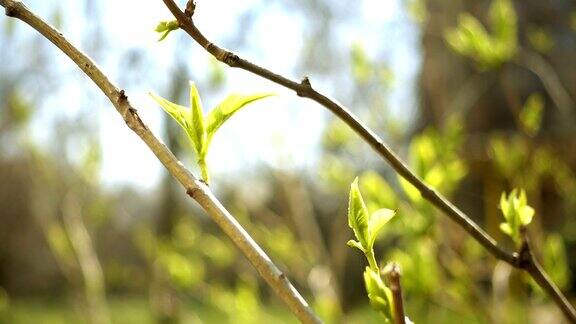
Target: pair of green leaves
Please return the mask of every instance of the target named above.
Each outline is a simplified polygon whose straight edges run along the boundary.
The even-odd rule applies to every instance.
[[[216,131],[234,114],[243,107],[252,102],[273,95],[269,93],[246,95],[234,94],[230,95],[221,102],[209,112],[207,116],[204,116],[201,100],[197,89],[193,82],[190,82],[190,99],[191,107],[189,108],[173,103],[163,98],[152,93],[150,95],[185,131],[192,144],[192,147],[202,174],[202,179],[208,184],[209,178],[206,160],[209,146]]]
[[[517,16],[511,1],[509,0],[493,0],[489,12],[489,19],[491,30],[490,34],[477,19],[468,13],[461,14],[459,18],[459,23],[458,27],[451,30],[446,33],[445,38],[447,42],[453,50],[460,54],[474,59],[481,69],[495,68],[512,58],[516,54],[517,46]]]
[[[348,241],[347,244],[351,247],[355,247],[359,249],[364,253],[372,252],[375,240],[383,227],[395,215],[395,211],[388,209],[379,209],[372,213],[369,212],[360,192],[358,184],[358,178],[356,178],[351,185],[349,197],[348,222],[356,237],[357,241],[353,240]]]
[[[525,191],[523,189],[518,192],[515,188],[507,197],[503,192],[500,201],[500,208],[505,218],[505,222],[500,224],[500,229],[506,234],[512,238],[516,243],[520,243],[521,240],[520,233],[521,228],[531,223],[533,217],[535,212],[533,208],[528,205]]]

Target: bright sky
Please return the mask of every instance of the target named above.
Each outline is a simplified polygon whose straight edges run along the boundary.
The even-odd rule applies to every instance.
[[[209,109],[229,93],[276,92],[278,96],[250,106],[236,115],[224,125],[214,139],[208,159],[213,178],[232,174],[244,167],[263,162],[276,166],[304,169],[316,164],[318,140],[328,115],[323,108],[267,81],[239,70],[225,69],[226,83],[223,91],[218,94],[203,97],[205,111]],[[113,81],[121,86],[120,53],[130,48],[144,49],[153,60],[156,78],[138,80],[125,89],[143,119],[158,137],[162,137],[160,129],[163,112],[146,94],[149,90],[165,97],[170,63],[179,38],[171,34],[164,42],[157,42],[158,35],[152,30],[159,21],[172,18],[162,1],[107,0],[98,2],[110,44],[105,44],[110,48],[94,58]],[[110,186],[133,184],[143,188],[153,188],[164,171],[158,161],[139,139],[123,123],[111,105],[95,92],[87,94],[79,84],[88,82],[67,59],[58,54],[54,63],[62,67],[60,78],[68,80],[62,90],[47,99],[41,112],[34,122],[39,125],[63,115],[73,117],[77,114],[88,114],[98,120],[100,138],[103,151],[102,179]],[[417,29],[404,12],[402,0],[366,0],[361,2],[361,25],[337,25],[341,44],[361,43],[369,55],[384,51],[395,74],[396,86],[392,89],[389,99],[391,108],[401,114],[414,109],[413,88],[419,62]],[[257,17],[249,47],[240,53],[275,71],[295,79],[302,77],[293,72],[302,45],[305,23],[301,17],[283,10],[278,2],[266,1],[265,9]],[[206,35],[218,43],[236,26],[235,21],[246,8],[264,2],[260,0],[235,1],[213,0],[199,0],[195,22]],[[68,10],[62,32],[75,44],[84,47],[87,43],[83,38],[83,15],[72,15],[82,9]],[[196,77],[206,73],[207,54],[193,43],[190,52],[191,69]],[[26,1],[28,6],[42,15],[52,3],[48,1]],[[319,82],[311,76],[315,86],[334,96],[333,84],[326,80]],[[94,100],[94,107],[89,112],[79,110],[85,100]],[[35,134],[40,139],[46,136],[47,129],[41,127]],[[79,6],[75,0],[60,1],[74,8]],[[336,96],[337,100],[345,104],[347,99]]]

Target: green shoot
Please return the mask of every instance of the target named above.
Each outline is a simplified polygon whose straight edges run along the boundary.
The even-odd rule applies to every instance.
[[[229,96],[209,112],[205,118],[204,114],[202,104],[198,91],[193,82],[190,82],[190,99],[191,105],[190,109],[171,102],[150,92],[151,97],[184,129],[191,142],[204,182],[209,183],[209,176],[206,158],[209,146],[213,137],[216,132],[229,118],[243,107],[252,102],[271,96],[273,94],[268,93],[247,95],[233,94]]]
[[[533,217],[535,212],[533,208],[528,205],[525,191],[523,189],[518,192],[515,188],[507,197],[503,192],[500,201],[500,208],[506,221],[500,224],[500,230],[509,236],[519,245],[521,241],[520,232],[521,228],[531,223]]]

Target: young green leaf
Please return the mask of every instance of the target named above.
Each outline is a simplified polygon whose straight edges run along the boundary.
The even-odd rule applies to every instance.
[[[206,151],[206,131],[205,126],[204,115],[201,100],[196,87],[194,83],[190,81],[190,99],[191,107],[188,124],[192,126],[188,129],[189,131],[189,135],[194,145],[199,160],[204,160],[207,149]]]
[[[360,250],[364,253],[366,253],[367,252],[360,242],[353,240],[349,240],[347,243],[348,246],[354,248],[354,247],[359,249]]]
[[[367,291],[371,306],[377,311],[381,313],[385,319],[385,323],[393,322],[393,312],[391,311],[392,307],[391,303],[392,299],[392,293],[390,289],[385,285],[378,273],[368,267],[367,266],[364,275],[364,279]]]
[[[527,205],[527,200],[525,190],[520,190],[520,193],[515,189],[506,197],[505,193],[502,194],[500,202],[500,208],[502,211],[505,221],[505,223],[500,224],[500,228],[503,232],[511,237],[515,242],[520,243],[520,228],[531,223],[533,217],[535,212],[533,208]]]
[[[177,20],[172,20],[174,21],[162,21],[156,26],[155,31],[162,34],[159,40],[157,41],[161,41],[165,39],[170,32],[179,29],[179,24]]]
[[[189,117],[188,118],[189,113],[189,109],[171,102],[151,92],[149,94],[162,108],[165,111],[187,132],[189,127],[188,123]]]
[[[213,109],[211,110],[206,119],[207,128],[207,141],[210,142],[213,136],[222,124],[227,120],[235,113],[243,107],[250,103],[273,95],[269,93],[263,93],[261,94],[244,95],[238,94],[232,94],[225,99]]]
[[[358,186],[358,177],[352,182],[349,196],[349,200],[348,219],[349,227],[353,230],[355,235],[359,242],[364,248],[366,251],[369,247],[368,243],[369,239],[368,221],[369,215]]]
[[[377,237],[379,233],[385,224],[389,222],[395,215],[395,211],[388,209],[380,209],[372,213],[370,217],[368,226],[370,234],[368,245],[368,248],[372,248]]]

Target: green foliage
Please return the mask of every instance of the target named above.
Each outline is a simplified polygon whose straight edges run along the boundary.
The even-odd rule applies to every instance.
[[[233,94],[229,96],[214,108],[213,108],[205,119],[202,104],[198,91],[193,82],[190,82],[190,98],[191,108],[189,109],[169,101],[150,92],[151,97],[184,129],[191,142],[193,150],[196,155],[198,164],[202,174],[202,179],[207,183],[209,182],[208,167],[207,169],[206,159],[210,143],[215,133],[222,125],[227,120],[241,108],[254,101],[268,97],[272,95],[268,93],[247,95]]]
[[[171,32],[180,28],[179,24],[177,20],[174,20],[170,21],[162,21],[156,26],[155,31],[162,34],[158,41],[160,41],[164,40],[168,35]]]
[[[170,277],[172,283],[183,289],[191,288],[204,280],[205,273],[205,269],[202,261],[190,256],[185,256],[170,248],[164,247],[160,254],[158,261],[165,271]]]
[[[1,312],[9,307],[10,303],[10,299],[8,294],[1,286],[0,288],[0,312]]]
[[[390,289],[384,283],[379,273],[375,271],[369,267],[366,267],[364,274],[364,280],[370,303],[373,308],[380,313],[384,315],[384,322],[388,323],[392,322],[393,316],[391,311],[392,307],[392,293]]]
[[[527,36],[528,40],[533,48],[537,51],[543,54],[547,54],[554,48],[555,44],[554,40],[550,34],[550,32],[543,28],[529,28],[527,32]]]
[[[24,126],[28,124],[32,116],[33,111],[31,103],[25,97],[20,91],[15,90],[9,93],[7,102],[9,117],[12,124],[18,126]]]
[[[541,95],[537,93],[535,93],[529,96],[524,106],[519,115],[519,118],[522,128],[526,134],[532,137],[536,135],[540,129],[541,125],[544,108],[544,101]]]
[[[359,248],[363,253],[368,253],[373,250],[374,243],[379,233],[385,224],[390,221],[395,214],[394,210],[386,209],[380,209],[370,214],[361,195],[358,185],[358,177],[353,182],[351,186],[349,198],[348,221],[349,226],[353,231],[358,241],[351,240],[347,243],[349,246]]]
[[[375,260],[373,246],[378,235],[382,229],[395,215],[395,211],[388,209],[379,209],[372,213],[369,213],[359,188],[358,183],[358,177],[351,183],[349,198],[348,221],[349,226],[353,231],[357,240],[349,240],[347,243],[348,246],[357,248],[364,253],[369,264],[364,273],[364,279],[371,306],[385,317],[385,322],[392,322],[393,318],[391,309],[392,297],[391,291],[384,283],[379,273],[379,268]]]
[[[390,86],[393,82],[394,78],[390,69],[382,63],[371,60],[360,43],[353,43],[350,54],[351,62],[351,69],[355,80],[361,85],[365,85],[375,81],[385,86]]]
[[[521,238],[520,233],[521,228],[531,223],[534,213],[534,209],[527,204],[526,194],[524,190],[519,191],[515,189],[507,196],[503,192],[500,201],[500,208],[505,218],[505,222],[500,224],[500,230],[512,238],[516,243],[520,243]]]
[[[381,206],[387,206],[391,209],[398,209],[398,197],[394,190],[385,179],[384,179],[377,173],[373,171],[366,171],[360,176],[361,190],[364,194],[365,202],[369,211],[377,210]]]
[[[427,129],[413,139],[410,144],[410,155],[409,159],[411,167],[424,182],[443,193],[449,195],[455,190],[460,180],[464,178],[468,171],[464,162],[458,154],[458,152],[463,140],[462,129],[461,124],[458,118],[454,118],[448,121],[446,128],[441,132],[432,128]],[[415,187],[402,177],[398,176],[399,183],[405,193],[411,201],[418,206],[422,206],[424,201],[419,192]]]
[[[412,239],[409,243],[405,251],[397,249],[392,251],[388,258],[399,264],[402,269],[402,277],[406,280],[403,280],[402,285],[403,291],[407,294],[415,296],[425,296],[428,300],[433,294],[438,293],[440,284],[441,270],[435,254],[439,246],[430,238],[424,237],[417,239]]]
[[[453,50],[461,55],[471,58],[476,62],[481,69],[490,69],[499,67],[501,64],[509,60],[516,54],[517,48],[517,18],[516,13],[510,0],[493,0],[489,10],[489,21],[491,32],[490,34],[481,23],[474,17],[467,13],[461,14],[459,18],[458,26],[450,30],[445,33],[445,38],[448,44]]]
[[[562,236],[556,233],[552,233],[547,235],[542,248],[543,265],[553,281],[557,284],[560,289],[567,289],[571,281],[571,273]]]

